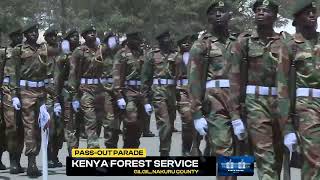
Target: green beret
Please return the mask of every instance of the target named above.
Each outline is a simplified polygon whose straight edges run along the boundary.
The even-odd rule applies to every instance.
[[[56,35],[58,34],[58,30],[54,27],[50,27],[52,28],[48,28],[45,32],[44,35],[45,37],[51,35],[57,36]]]
[[[225,2],[220,0],[216,0],[212,2],[208,8],[206,12],[208,15],[214,8],[218,7],[223,8],[230,8],[230,6],[229,2]]]
[[[294,5],[292,7],[292,16],[295,16],[304,10],[309,7],[313,7],[316,8],[316,5],[315,0],[296,0]]]
[[[252,9],[255,13],[256,8],[260,6],[264,6],[269,8],[273,10],[277,13],[278,13],[279,5],[280,4],[276,1],[272,0],[256,0],[252,7]]]
[[[192,35],[187,34],[189,35],[181,35],[177,37],[177,44],[180,45],[188,40],[190,40],[191,36]]]
[[[75,28],[68,30],[64,37],[64,39],[67,39],[68,40],[71,36],[75,34],[79,35],[79,33],[77,29]]]
[[[88,32],[92,31],[96,32],[96,27],[95,26],[91,24],[92,25],[90,25],[86,27],[82,30],[81,35],[82,36],[84,37]]]
[[[168,36],[170,37],[170,32],[169,30],[164,30],[166,31],[162,31],[159,33],[158,34],[156,37],[156,41],[157,39],[158,41],[163,38],[165,37],[169,37]]]
[[[27,23],[23,28],[22,32],[24,33],[34,29],[39,29],[39,24],[37,22],[33,22],[31,23]]]

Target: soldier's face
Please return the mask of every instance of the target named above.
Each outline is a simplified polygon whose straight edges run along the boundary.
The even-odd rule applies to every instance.
[[[171,37],[169,36],[164,36],[166,37],[161,37],[163,38],[159,39],[159,45],[164,47],[169,46],[171,45],[172,41]]]
[[[226,26],[228,23],[230,19],[231,15],[229,11],[228,11],[224,8],[215,8],[209,12],[207,16],[208,16],[208,20],[209,24],[211,24],[215,26]]]
[[[85,35],[84,39],[88,42],[95,42],[97,37],[96,31],[88,31]]]
[[[69,37],[69,40],[70,44],[79,44],[79,34],[75,33]]]
[[[296,24],[299,26],[313,28],[317,29],[317,20],[318,16],[316,8],[312,7],[306,9],[297,15],[295,21],[296,19]]]
[[[255,21],[257,25],[274,25],[272,24],[276,21],[277,15],[272,9],[264,6],[260,6],[256,8],[255,13]]]
[[[13,44],[18,44],[22,43],[23,39],[23,34],[22,33],[18,33],[16,34],[15,34],[11,36],[10,37],[11,40]]]
[[[183,41],[185,42],[181,43],[180,47],[181,51],[186,52],[190,51],[191,47],[191,41],[187,40],[188,41]]]
[[[50,35],[46,37],[45,40],[46,40],[48,44],[56,44],[58,41],[58,36],[56,35]]]
[[[143,41],[141,38],[137,37],[137,38],[128,39],[128,46],[131,48],[135,49],[139,49],[143,46],[140,45],[144,42]]]
[[[25,36],[28,41],[36,42],[39,36],[39,33],[37,28],[34,28],[24,33]]]

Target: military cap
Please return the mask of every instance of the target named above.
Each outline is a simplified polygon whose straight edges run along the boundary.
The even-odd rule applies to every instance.
[[[127,39],[134,39],[142,37],[141,36],[141,31],[134,31],[136,32],[131,32],[126,34]]]
[[[295,16],[304,10],[309,7],[313,7],[316,8],[316,5],[315,0],[296,0],[294,5],[291,7],[293,7],[292,10],[292,15]]]
[[[156,36],[156,40],[159,40],[165,37],[171,36],[170,35],[170,31],[168,30],[164,30],[166,31],[162,31]]]
[[[91,24],[91,25],[86,26],[82,31],[81,34],[81,36],[85,36],[88,32],[92,31],[96,31],[96,27],[95,26]]]
[[[218,7],[225,8],[229,8],[230,6],[229,2],[225,2],[221,0],[216,0],[212,2],[208,8],[206,12],[208,14],[210,14],[208,13],[214,9],[214,8]]]
[[[30,30],[35,29],[39,29],[39,24],[36,22],[30,22],[32,23],[27,23],[23,28],[22,32],[24,33]]]
[[[177,44],[180,45],[186,41],[189,40],[191,40],[191,35],[189,34],[185,35],[181,35],[177,37]]]
[[[269,8],[273,10],[277,13],[278,13],[279,5],[279,3],[277,1],[273,0],[256,0],[252,7],[252,9],[255,13],[256,8],[260,6],[264,6]]]
[[[44,35],[45,37],[51,35],[57,35],[58,34],[58,30],[54,27],[50,27],[52,28],[49,28],[45,31]]]
[[[74,34],[79,34],[78,30],[75,28],[71,29],[69,29],[66,34],[65,33],[64,39],[68,39]]]

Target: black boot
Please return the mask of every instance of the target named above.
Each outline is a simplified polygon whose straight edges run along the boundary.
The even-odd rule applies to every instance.
[[[48,168],[55,168],[55,164],[53,160],[52,146],[50,144],[49,147],[47,151],[48,159]]]
[[[27,176],[29,176],[31,178],[36,178],[42,175],[42,174],[38,169],[36,163],[36,156],[28,156],[28,161]]]
[[[58,154],[59,150],[54,150],[53,155],[53,160],[55,167],[62,167],[63,166],[61,162],[59,161]]]
[[[156,135],[150,131],[146,131],[148,132],[143,132],[143,137],[153,137]]]
[[[167,151],[160,151],[160,156],[164,157],[168,157],[169,156],[169,152]]]
[[[18,172],[20,173],[24,173],[25,171],[24,167],[23,169],[20,163],[21,157],[21,153],[18,153],[16,154],[17,160]]]
[[[10,174],[17,174],[22,173],[24,172],[19,162],[20,160],[18,161],[19,158],[18,158],[17,154],[11,153],[9,154],[10,162]]]

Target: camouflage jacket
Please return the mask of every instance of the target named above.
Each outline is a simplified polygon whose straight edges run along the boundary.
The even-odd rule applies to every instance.
[[[1,47],[0,50],[0,87],[2,88],[3,83],[3,79],[6,77],[9,77],[15,73],[14,70],[13,68],[12,70],[12,61],[10,61],[12,54],[12,52],[13,48],[7,47]],[[7,63],[7,67],[6,65]],[[11,67],[10,65],[11,63]]]
[[[252,34],[244,33],[240,35],[235,43],[233,43],[231,50],[231,62],[232,64],[230,76],[231,84],[230,91],[231,89],[231,102],[232,106],[231,111],[231,116],[232,120],[240,119],[240,100],[239,96],[244,96],[240,94],[240,87],[241,83],[240,74],[241,74],[240,69],[241,63],[246,57],[248,60],[248,68],[247,66],[248,75],[246,85],[252,85],[270,87],[276,87],[276,72],[279,55],[279,50],[281,43],[281,35],[274,32],[273,36],[268,38],[268,43],[264,43],[258,36],[257,32],[253,32]]]
[[[68,87],[72,96],[74,100],[80,98],[79,90],[81,78],[94,79],[100,79],[102,75],[103,69],[104,53],[104,49],[103,45],[99,45],[95,51],[91,49],[86,45],[85,44],[81,46],[76,48],[73,52],[70,61],[70,71],[68,81]]]
[[[141,89],[146,98],[144,103],[147,103],[152,95],[151,88],[153,84],[153,80],[156,79],[170,79],[175,80],[176,71],[176,67],[175,67],[177,63],[176,60],[177,52],[173,51],[167,54],[164,54],[159,48],[153,50],[146,54],[145,62],[144,63],[142,69],[142,84]],[[167,85],[161,85],[164,87]]]
[[[39,81],[43,81],[47,78],[48,56],[47,52],[48,53],[46,44],[39,44],[37,48],[36,49],[27,44],[24,43],[15,47],[12,53],[13,69],[15,69],[15,73],[12,77],[12,79],[10,82],[14,90],[12,92],[13,96],[17,96],[20,85],[19,84],[19,80]]]
[[[190,62],[189,64],[190,58],[190,52],[185,52],[183,53],[177,53],[177,56],[175,57],[176,67],[176,73],[175,77],[177,81],[189,78],[187,77],[187,73],[188,69]],[[187,86],[177,82],[177,89],[182,89],[186,90],[187,88]]]
[[[189,83],[189,90],[191,98],[191,105],[192,109],[193,119],[198,119],[204,116],[203,115],[202,111],[204,107],[205,96],[206,90],[206,82],[211,80],[222,79],[228,79],[228,76],[230,69],[231,64],[228,59],[230,50],[231,43],[235,41],[235,38],[231,36],[224,42],[216,36],[208,32],[206,32],[194,43],[191,49],[190,54],[190,67],[188,75]]]
[[[293,131],[293,126],[291,117],[289,116],[290,110],[290,91],[296,91],[296,88],[311,88],[320,89],[320,33],[318,33],[318,39],[315,39],[317,43],[306,40],[301,34],[296,34],[284,43],[283,44],[280,49],[279,65],[278,67],[277,78],[279,105],[279,109],[281,118],[281,122],[284,126],[284,133],[286,134]],[[290,68],[293,62],[296,68],[296,78],[295,87],[289,85],[290,77]],[[309,106],[308,103],[305,103],[306,106]]]
[[[113,65],[115,61],[115,56],[119,48],[113,49],[107,48],[106,51],[103,68],[103,71],[102,78],[113,79]],[[103,84],[105,89],[108,90],[112,90],[113,88],[113,83],[108,83],[110,82]]]
[[[113,68],[113,72],[114,88],[116,96],[119,99],[123,97],[124,93],[124,91],[129,92],[129,91],[136,92],[140,92],[139,86],[127,86],[124,84],[130,80],[136,81],[140,81],[141,84],[141,74],[142,66],[144,62],[144,53],[134,52],[127,47],[129,46],[125,46],[125,47],[119,50],[115,56],[115,59]]]

